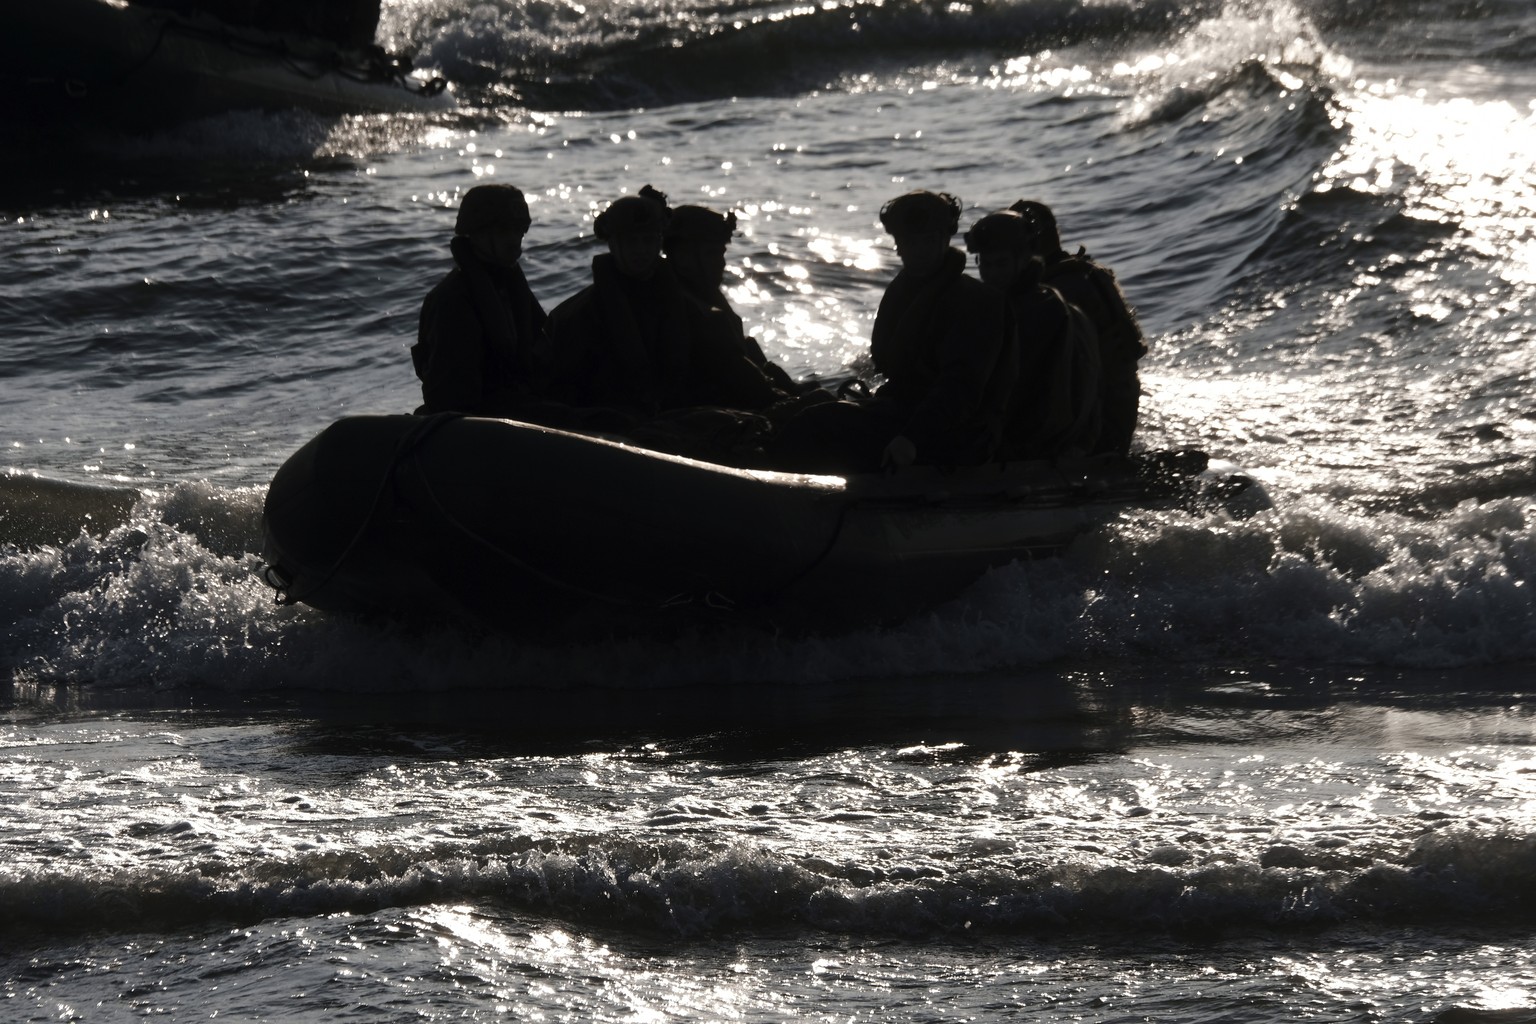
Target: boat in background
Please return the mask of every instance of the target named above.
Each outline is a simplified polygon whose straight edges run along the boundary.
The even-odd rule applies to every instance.
[[[454,100],[444,80],[414,71],[407,61],[374,48],[348,48],[314,37],[230,25],[205,14],[184,14],[158,7],[130,5],[121,0],[21,0],[6,4],[0,16],[0,106],[18,121],[52,125],[82,121],[133,129],[155,127],[231,111],[304,109],[325,115],[437,111],[452,108]]]
[[[731,610],[789,628],[823,628],[894,620],[953,597],[993,566],[1060,553],[1075,537],[1129,509],[1185,509],[1246,515],[1269,505],[1261,487],[1235,467],[1212,465],[1202,452],[1170,452],[947,469],[915,466],[892,474],[840,477],[727,467],[644,449],[618,440],[512,421],[446,416],[354,416],[336,422],[290,457],[273,477],[263,511],[265,577],[284,603],[300,602],[330,612],[544,632],[574,618],[657,622],[656,613],[685,608]]]

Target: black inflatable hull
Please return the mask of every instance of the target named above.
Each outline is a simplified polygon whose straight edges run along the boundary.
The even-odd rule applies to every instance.
[[[431,111],[451,107],[452,100],[439,83],[402,75],[360,53],[342,50],[318,40],[228,26],[206,16],[184,17],[166,10],[98,0],[51,0],[8,4],[0,15],[0,105],[18,120],[40,123],[88,121],[140,129],[236,110],[304,109],[331,115],[377,112]]]
[[[451,619],[511,630],[605,610],[634,614],[684,606],[754,610],[813,624],[885,619],[948,598],[993,565],[1058,553],[1080,533],[1129,507],[1211,507],[1259,492],[1241,475],[1215,476],[1187,463],[1092,459],[1070,466],[1038,463],[950,472],[917,468],[892,476],[847,479],[729,468],[652,452],[614,441],[503,420],[451,417],[378,416],[339,420],[294,454],[276,473],[264,507],[267,577],[285,599],[340,613]]]

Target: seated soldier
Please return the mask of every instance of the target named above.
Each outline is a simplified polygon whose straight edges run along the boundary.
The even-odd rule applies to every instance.
[[[1010,406],[999,455],[1003,459],[1053,458],[1063,455],[1082,455],[1093,451],[1100,430],[1099,361],[1096,333],[1084,313],[1066,301],[1056,289],[1040,283],[1041,261],[1030,252],[1030,224],[1015,211],[1006,211],[983,216],[963,237],[968,251],[975,253],[982,282],[1000,289],[1008,297],[1019,354],[1019,378]]]
[[[546,315],[530,289],[519,262],[531,217],[523,193],[513,186],[496,184],[471,187],[460,202],[451,249],[456,265],[426,297],[421,307],[417,342],[410,352],[422,384],[423,402],[417,413],[457,412],[474,415],[514,417],[525,414],[535,399]]]
[[[993,458],[1016,375],[1016,354],[1009,342],[1006,302],[999,292],[965,275],[966,256],[949,243],[958,229],[959,201],[946,194],[918,190],[893,199],[880,211],[881,222],[893,236],[902,267],[881,299],[873,330],[871,351],[876,369],[887,378],[872,400],[815,406],[787,424],[771,455],[776,463],[809,471],[864,472],[916,463],[951,466],[982,464]]]
[[[558,306],[551,314],[549,328],[555,395],[574,406],[611,408],[640,416],[693,407],[710,406],[742,410],[762,410],[782,397],[765,376],[726,340],[706,330],[696,303],[689,299],[662,255],[663,236],[670,216],[665,195],[647,186],[640,194],[615,200],[595,221],[596,236],[607,244],[608,252],[593,257],[593,283]]]
[[[741,318],[732,308],[722,290],[725,274],[727,246],[736,226],[735,212],[721,214],[702,206],[686,205],[672,208],[663,243],[666,260],[684,291],[695,304],[707,329],[727,339],[781,391],[792,395],[801,388],[783,368],[769,361],[755,338],[746,332]]]
[[[887,378],[875,397],[893,409],[901,428],[884,453],[884,462],[899,465],[914,461],[934,464],[961,465],[984,463],[994,455],[1013,382],[1016,355],[1007,343],[1005,304],[994,290],[965,275],[966,256],[949,243],[958,230],[959,201],[947,194],[915,190],[891,201],[880,211],[881,222],[893,237],[902,268],[883,295],[872,331],[871,353],[876,369]]]
[[[1030,222],[1031,252],[1043,261],[1042,282],[1058,289],[1068,301],[1084,311],[1097,332],[1101,363],[1102,429],[1094,451],[1128,454],[1137,420],[1141,392],[1136,362],[1148,352],[1141,327],[1111,271],[1090,258],[1081,246],[1076,254],[1069,254],[1063,249],[1055,216],[1045,204],[1021,199],[1010,207]]]

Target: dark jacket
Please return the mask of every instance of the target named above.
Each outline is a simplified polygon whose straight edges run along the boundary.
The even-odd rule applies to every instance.
[[[593,259],[593,283],[552,310],[549,330],[554,396],[570,405],[607,407],[643,415],[690,407],[713,406],[749,410],[762,409],[783,397],[719,329],[710,330],[702,309],[685,295],[671,270],[663,263],[649,280],[637,280],[620,273],[612,256],[605,253]]]
[[[1019,379],[1011,401],[1000,456],[1006,459],[1052,458],[1067,454],[1085,454],[1093,450],[1101,428],[1100,359],[1094,327],[1082,311],[1065,300],[1059,292],[1028,277],[1009,297],[1012,327],[1019,342]]]
[[[453,411],[474,415],[513,416],[539,391],[540,362],[547,318],[519,267],[507,268],[490,265],[473,254],[467,238],[455,237],[451,245],[457,266],[425,297],[420,314],[417,344],[411,348],[413,363],[422,384],[424,414]]]
[[[964,274],[966,254],[951,248],[940,271],[919,279],[902,270],[883,295],[872,333],[872,355],[876,368],[887,378],[876,399],[892,404],[902,432],[914,442],[920,463],[961,465],[988,462],[996,449],[1017,370],[1017,352],[1009,337],[1005,297],[999,292]]]

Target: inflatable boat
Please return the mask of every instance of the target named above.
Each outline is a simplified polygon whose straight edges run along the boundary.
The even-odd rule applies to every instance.
[[[87,120],[128,128],[150,127],[237,110],[305,109],[328,115],[442,110],[454,104],[444,81],[413,72],[406,62],[375,49],[346,49],[316,38],[231,25],[204,14],[181,14],[161,7],[129,5],[119,0],[15,0],[0,13],[0,85],[4,86],[3,106],[26,120],[41,123]]]
[[[953,596],[994,565],[1060,553],[1077,535],[1130,509],[1185,509],[1248,514],[1268,504],[1261,487],[1234,467],[1216,466],[1199,452],[1171,452],[1059,462],[1016,463],[952,470],[916,466],[890,475],[821,476],[727,467],[651,451],[617,440],[504,420],[462,417],[360,416],[337,421],[291,456],[274,476],[263,510],[265,578],[283,600],[334,612],[415,620],[440,619],[503,630],[547,629],[576,615],[641,616],[688,608],[761,616],[788,627],[889,621]]]

